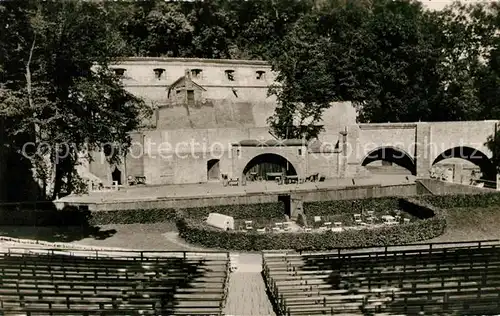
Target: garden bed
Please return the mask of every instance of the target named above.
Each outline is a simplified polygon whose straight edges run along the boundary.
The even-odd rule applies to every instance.
[[[441,210],[430,205],[411,199],[394,199],[399,207],[418,219],[409,223],[379,227],[371,229],[351,230],[346,230],[342,232],[336,232],[328,231],[320,233],[302,232],[275,233],[271,232],[264,233],[233,231],[225,231],[212,227],[201,221],[181,212],[178,213],[177,226],[180,236],[188,242],[206,247],[233,250],[255,251],[279,249],[314,250],[326,250],[336,248],[385,246],[390,245],[412,243],[432,238],[438,236],[444,232],[446,222]]]

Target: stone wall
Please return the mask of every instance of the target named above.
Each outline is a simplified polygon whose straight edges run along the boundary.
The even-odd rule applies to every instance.
[[[496,192],[496,190],[487,188],[483,188],[467,185],[436,180],[434,179],[420,179],[416,180],[423,185],[430,192],[435,195],[463,194],[468,194],[487,193]]]
[[[359,187],[350,187],[323,189],[311,191],[305,190],[291,190],[287,192],[259,193],[251,193],[219,196],[215,195],[204,197],[184,197],[147,200],[128,201],[116,202],[108,202],[92,204],[84,204],[92,211],[131,210],[183,208],[189,208],[220,205],[255,204],[277,202],[280,195],[290,195],[292,199],[297,203],[312,201],[323,201],[343,199],[361,199],[371,197],[398,196],[416,196],[416,184],[404,184],[406,185],[382,186],[378,185]],[[78,203],[70,203],[75,207]]]

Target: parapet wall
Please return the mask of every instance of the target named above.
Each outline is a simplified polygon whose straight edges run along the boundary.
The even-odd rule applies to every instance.
[[[497,191],[493,189],[487,188],[476,187],[474,186],[455,183],[446,182],[433,179],[418,179],[417,181],[425,187],[429,191],[434,195],[464,194],[492,193]]]
[[[352,187],[321,189],[312,191],[302,190],[291,190],[287,192],[252,193],[228,196],[184,197],[161,199],[98,203],[80,204],[80,206],[88,206],[90,211],[134,210],[159,209],[191,208],[222,205],[249,204],[271,203],[279,201],[279,196],[286,195],[290,195],[292,199],[298,199],[306,202],[313,201],[322,201],[344,199],[360,199],[374,197],[396,196],[400,197],[417,196],[416,184],[405,184],[403,185],[383,186],[379,185]]]

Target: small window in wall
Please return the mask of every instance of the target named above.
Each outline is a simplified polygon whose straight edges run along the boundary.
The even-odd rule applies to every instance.
[[[111,157],[114,153],[115,149],[113,145],[109,144],[105,144],[102,149],[104,153],[105,157]]]
[[[235,80],[234,77],[234,72],[236,71],[232,70],[225,70],[225,72],[226,76],[229,81],[233,81]]]
[[[162,79],[162,76],[165,71],[165,69],[161,68],[155,68],[154,70],[155,78],[159,80]]]
[[[200,79],[202,74],[202,69],[192,69],[191,72],[192,78],[195,78]]]
[[[298,149],[298,155],[301,156],[302,154],[302,149]]]
[[[187,90],[187,102],[189,106],[193,106],[195,105],[195,101],[194,90]]]
[[[121,68],[115,68],[113,69],[116,76],[120,78],[123,78],[125,74],[126,70],[127,69]]]
[[[265,79],[265,71],[256,71],[256,78],[257,80],[261,80]]]

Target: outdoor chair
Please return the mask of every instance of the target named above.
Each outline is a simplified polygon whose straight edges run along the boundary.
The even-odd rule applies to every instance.
[[[245,229],[247,230],[251,230],[254,228],[252,227],[253,221],[245,221]]]

